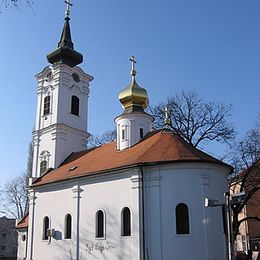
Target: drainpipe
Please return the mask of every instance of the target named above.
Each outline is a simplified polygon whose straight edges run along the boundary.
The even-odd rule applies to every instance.
[[[142,202],[141,200],[142,206],[142,225],[143,241],[143,260],[147,259],[146,258],[146,253],[145,236],[145,217],[144,215],[145,211],[144,206],[144,179],[143,168],[141,165],[140,169],[141,177],[141,189],[142,195],[141,193],[142,198]]]

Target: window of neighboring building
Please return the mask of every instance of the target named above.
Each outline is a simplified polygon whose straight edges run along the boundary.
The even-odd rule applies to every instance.
[[[50,96],[49,95],[44,98],[44,102],[43,115],[46,115],[50,113]]]
[[[48,236],[47,232],[50,226],[50,224],[49,217],[47,216],[45,216],[43,220],[43,230],[42,239],[44,240],[48,240]]]
[[[176,234],[188,234],[190,233],[189,226],[189,213],[187,204],[181,203],[177,205],[175,210],[176,218]]]
[[[122,211],[122,230],[121,232],[122,236],[131,236],[131,213],[129,208],[127,207],[125,207]]]
[[[6,233],[2,233],[2,238],[6,238]]]
[[[101,210],[99,210],[96,214],[96,238],[103,238],[104,236],[104,212]]]
[[[47,169],[47,162],[48,161],[45,160],[41,161],[40,166],[40,175],[44,174]]]
[[[143,128],[140,128],[140,138],[141,140],[144,136],[144,133]]]
[[[1,250],[4,251],[5,251],[6,247],[5,246],[1,246]]]
[[[79,98],[77,96],[73,95],[71,99],[71,114],[75,114],[73,115],[79,116]]]
[[[65,217],[65,236],[64,234],[65,239],[71,239],[72,229],[72,218],[70,214],[67,214]]]

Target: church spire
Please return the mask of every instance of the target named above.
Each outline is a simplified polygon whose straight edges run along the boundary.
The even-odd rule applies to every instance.
[[[71,67],[73,67],[83,62],[83,58],[82,54],[74,50],[74,45],[72,41],[71,33],[70,28],[70,22],[69,24],[70,19],[69,14],[70,16],[70,6],[72,6],[71,1],[72,0],[69,0],[64,2],[68,5],[67,6],[65,14],[66,15],[63,29],[60,40],[56,49],[47,55],[47,58],[50,63],[55,64],[62,63],[67,65]]]

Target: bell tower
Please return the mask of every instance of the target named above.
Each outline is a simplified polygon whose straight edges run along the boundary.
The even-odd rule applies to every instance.
[[[86,149],[86,145],[89,134],[87,131],[87,121],[89,88],[89,84],[93,77],[84,72],[78,65],[82,63],[83,59],[83,55],[75,50],[71,35],[70,26],[70,6],[72,5],[70,1],[66,1],[67,7],[65,21],[58,47],[47,55],[50,65],[44,68],[43,71],[35,76],[38,82],[37,93],[37,103],[36,122],[35,129],[33,133],[34,146],[33,169],[33,177],[39,177],[46,172],[47,168],[57,168],[72,152],[79,151]]]

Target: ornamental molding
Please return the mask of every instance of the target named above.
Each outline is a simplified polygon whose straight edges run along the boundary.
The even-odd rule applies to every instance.
[[[202,176],[201,177],[202,185],[207,186],[205,185],[210,185],[210,175],[205,173],[204,173],[200,175]]]
[[[87,138],[89,137],[89,133],[85,131],[71,127],[67,125],[62,123],[57,123],[59,124],[54,124],[43,128],[38,130],[35,130],[33,133],[33,135],[37,136],[38,135],[39,137],[44,134],[49,133],[57,135],[58,133],[56,132],[63,132],[67,134],[70,133],[78,134],[79,135],[84,137],[82,138]]]
[[[132,170],[133,174],[130,179],[132,185],[131,187],[132,189],[136,189],[142,187],[142,179],[140,175],[139,176],[139,172],[138,169],[134,169]]]
[[[161,177],[160,174],[160,170],[158,166],[155,172],[149,172],[148,176],[145,176],[145,186],[150,187],[156,187],[160,186],[160,181]]]
[[[80,193],[84,191],[85,190],[81,189],[79,184],[76,185],[72,187],[74,188],[71,189],[73,193],[73,198],[81,198]]]

